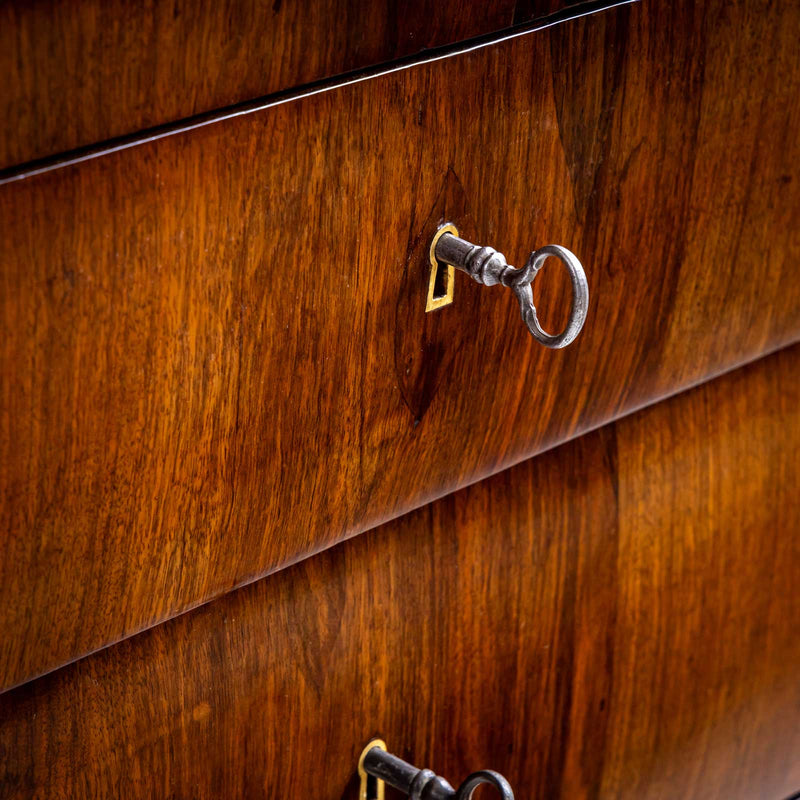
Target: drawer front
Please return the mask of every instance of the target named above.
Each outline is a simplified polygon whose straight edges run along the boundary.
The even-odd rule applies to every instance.
[[[507,776],[519,798],[783,798],[800,787],[800,682],[796,667],[800,654],[800,498],[800,349],[794,347],[588,435],[132,639],[0,696],[0,797],[44,796],[356,799],[355,763],[365,743],[378,734],[400,756],[458,782],[477,768],[493,768]]]
[[[139,630],[631,411],[797,339],[800,329],[799,153],[795,56],[800,10],[788,4],[759,16],[747,2],[720,11],[710,3],[631,5],[465,54],[264,110],[0,187],[3,256],[0,409],[0,616],[7,643],[0,651],[0,685],[8,687]],[[502,248],[518,264],[534,246],[559,242],[581,256],[591,288],[588,322],[578,339],[566,350],[545,350],[528,335],[507,289],[481,287],[458,274],[454,304],[426,315],[425,226],[450,218],[468,239]],[[538,302],[546,325],[554,325],[566,298],[548,266]]]
[[[160,3],[131,3],[126,0],[54,0],[32,3],[22,0],[8,0],[0,6],[0,74],[5,78],[0,100],[0,169],[4,168],[303,85],[469,39],[533,21],[566,9],[567,0],[485,0],[477,4],[456,0],[405,0],[401,5],[387,0],[314,0],[313,9],[303,0],[172,0]]]

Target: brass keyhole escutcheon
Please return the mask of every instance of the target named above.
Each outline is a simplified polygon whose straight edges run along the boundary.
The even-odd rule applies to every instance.
[[[358,773],[360,780],[359,800],[385,800],[385,783],[378,778],[367,773],[364,768],[364,758],[369,751],[375,748],[385,751],[387,750],[385,742],[379,739],[373,739],[366,746],[359,757],[358,764]]]
[[[440,238],[447,233],[458,236],[458,229],[451,223],[446,223],[439,228],[433,238],[429,251],[429,258],[431,266],[426,306],[426,313],[451,304],[454,298],[455,268],[437,259],[436,254],[436,247]]]

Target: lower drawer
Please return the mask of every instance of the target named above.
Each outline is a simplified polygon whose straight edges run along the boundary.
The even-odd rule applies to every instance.
[[[251,797],[340,799],[356,798],[355,761],[367,740],[380,734],[399,755],[457,781],[475,769],[489,767],[505,773],[519,797],[594,797],[781,798],[800,787],[800,592],[800,497],[800,348],[794,347],[573,442],[152,630],[0,696],[0,796]]]

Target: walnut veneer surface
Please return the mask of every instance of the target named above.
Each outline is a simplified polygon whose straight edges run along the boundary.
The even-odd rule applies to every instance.
[[[297,798],[356,800],[355,766],[360,749],[378,734],[402,756],[457,781],[481,766],[503,771],[521,798],[726,798],[783,798],[800,786],[800,591],[800,350],[797,346],[608,426],[102,652],[0,696],[0,797]]]
[[[272,108],[0,187],[0,630],[0,687],[11,687],[654,401],[796,340],[800,334],[800,181],[798,5],[708,1],[627,5],[500,44]],[[592,291],[588,319],[581,337],[565,351],[547,351],[529,338],[508,290],[482,288],[459,275],[454,305],[425,316],[424,232],[441,217],[452,217],[470,240],[495,245],[518,265],[534,245],[564,243],[584,261]],[[539,305],[551,327],[566,301],[556,270],[546,270]]]
[[[378,64],[534,20],[574,4],[565,0],[493,0],[484,3],[459,0],[316,0],[312,3],[301,0],[150,0],[132,3],[125,0],[5,0],[0,6],[0,73],[4,80],[0,98],[0,169],[274,93],[341,73]],[[577,3],[579,9],[597,4]]]

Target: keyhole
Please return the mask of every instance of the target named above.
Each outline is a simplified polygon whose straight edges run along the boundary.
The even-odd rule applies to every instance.
[[[379,800],[378,795],[378,781],[373,775],[367,775],[366,782],[366,796],[365,800]]]
[[[437,260],[434,280],[433,295],[433,300],[440,300],[446,297],[448,293],[448,283],[449,279],[448,270],[448,265]]]

